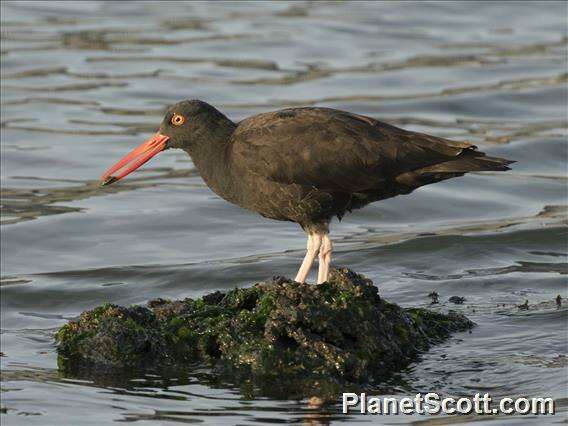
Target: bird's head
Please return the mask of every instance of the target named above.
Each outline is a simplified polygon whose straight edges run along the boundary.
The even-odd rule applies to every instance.
[[[169,107],[166,113],[157,133],[141,145],[136,148],[107,170],[101,177],[101,185],[108,185],[121,179],[141,166],[157,154],[169,148],[183,149],[191,155],[194,151],[214,145],[219,142],[224,142],[235,127],[234,123],[212,106],[203,101],[195,100],[186,100]]]

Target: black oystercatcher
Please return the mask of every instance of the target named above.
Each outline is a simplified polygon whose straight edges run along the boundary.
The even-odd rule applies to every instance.
[[[476,171],[506,171],[511,160],[487,156],[470,143],[454,141],[404,130],[368,117],[334,109],[313,107],[293,108],[256,115],[236,124],[209,104],[198,100],[186,100],[169,108],[157,134],[127,155],[102,176],[102,185],[117,181],[132,172],[158,153],[169,148],[183,149],[191,156],[198,171],[208,186],[221,197],[228,201],[272,219],[297,222],[308,235],[307,252],[296,277],[296,282],[304,282],[315,258],[319,255],[318,284],[327,281],[332,248],[329,232],[329,222],[335,215],[340,219],[345,213],[376,201],[408,193],[422,186]]]

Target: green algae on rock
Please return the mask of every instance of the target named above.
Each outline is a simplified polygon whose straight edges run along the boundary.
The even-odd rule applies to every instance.
[[[226,293],[216,292],[198,299],[170,300],[156,299],[143,306],[122,307],[109,304],[84,312],[76,321],[71,321],[60,329],[56,336],[60,369],[70,368],[74,365],[116,368],[163,366],[181,366],[196,362],[203,362],[220,372],[263,382],[303,382],[362,383],[376,381],[406,366],[432,345],[448,337],[452,332],[469,330],[474,324],[464,316],[453,312],[443,314],[420,308],[405,309],[381,299],[377,289],[370,280],[347,269],[333,270],[327,283],[317,285],[301,284],[276,276],[271,282],[259,283],[249,288],[237,288]]]

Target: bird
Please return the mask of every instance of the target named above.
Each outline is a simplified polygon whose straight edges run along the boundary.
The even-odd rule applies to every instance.
[[[463,175],[469,172],[510,170],[511,160],[488,156],[471,143],[446,139],[399,128],[368,116],[325,107],[296,107],[258,114],[236,123],[213,106],[201,100],[184,100],[168,108],[156,134],[108,169],[101,177],[101,186],[109,185],[123,178],[164,150],[180,149],[189,154],[197,171],[210,189],[227,201],[271,219],[295,222],[308,234],[306,252],[294,281],[305,283],[314,262],[318,258],[317,285],[328,281],[333,246],[328,226],[335,216],[340,220],[348,213],[374,202],[409,193],[420,187]]]

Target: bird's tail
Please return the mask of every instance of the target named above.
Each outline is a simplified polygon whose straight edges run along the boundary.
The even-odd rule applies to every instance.
[[[395,179],[398,183],[408,187],[415,187],[437,182],[462,175],[469,172],[488,171],[504,171],[511,170],[509,165],[516,162],[502,158],[486,156],[484,153],[472,150],[464,150],[459,156],[451,160],[429,166],[401,174]]]
[[[440,163],[420,169],[419,171],[423,173],[464,173],[478,171],[505,171],[510,170],[509,165],[515,162],[507,159],[496,157],[490,157],[481,152],[467,150],[463,154],[452,160]]]

